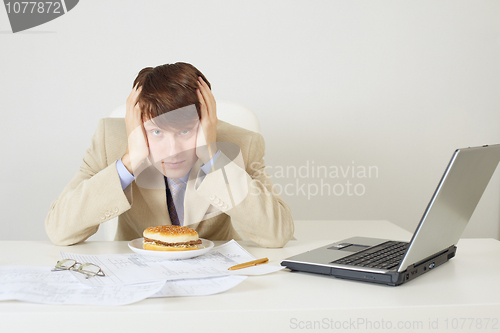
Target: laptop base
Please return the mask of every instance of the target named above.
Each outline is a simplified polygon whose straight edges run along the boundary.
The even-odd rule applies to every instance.
[[[282,260],[281,265],[286,267],[293,271],[299,271],[326,275],[344,279],[383,284],[391,286],[397,286],[412,280],[417,277],[430,271],[446,262],[455,256],[456,250],[456,246],[450,246],[449,248],[435,255],[425,259],[418,263],[408,266],[407,269],[401,272],[394,271],[376,272],[369,272],[361,270],[357,270],[355,266],[348,270],[346,265],[338,268],[325,265],[319,265],[312,263],[301,262],[290,260]]]

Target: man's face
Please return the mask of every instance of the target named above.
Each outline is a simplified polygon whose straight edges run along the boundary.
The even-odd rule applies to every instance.
[[[149,159],[154,166],[168,178],[179,178],[185,176],[191,169],[198,159],[196,153],[196,140],[199,121],[193,121],[182,124],[175,127],[157,126],[158,122],[149,120],[144,123],[145,130],[150,152]],[[159,117],[161,117],[169,114],[168,113]]]

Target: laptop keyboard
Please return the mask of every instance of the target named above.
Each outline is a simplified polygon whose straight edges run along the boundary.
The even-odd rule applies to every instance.
[[[333,263],[348,265],[352,265],[364,267],[387,269],[391,269],[398,266],[408,246],[408,242],[402,242],[390,241],[380,245],[369,249],[343,258],[332,262]]]

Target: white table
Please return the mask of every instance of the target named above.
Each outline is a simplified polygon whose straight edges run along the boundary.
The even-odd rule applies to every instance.
[[[0,302],[0,332],[89,332],[89,327],[100,327],[96,332],[141,332],[145,331],[192,332],[277,332],[316,331],[381,332],[385,328],[395,332],[431,331],[476,332],[500,331],[500,242],[492,239],[461,239],[458,245],[457,256],[442,266],[402,286],[394,287],[344,280],[311,274],[283,271],[264,276],[250,277],[238,286],[224,293],[210,296],[149,299],[128,306],[116,307],[74,306],[51,306],[17,302]],[[25,242],[3,241],[0,245],[1,256],[0,265],[12,265],[16,264],[41,266],[52,265],[59,259],[59,248],[47,242]],[[282,249],[265,249],[247,241],[240,243],[257,258],[267,256],[273,264],[278,264],[284,258],[325,245],[342,237],[328,239],[302,240],[300,233]],[[62,247],[66,252],[103,254],[128,252],[127,242],[88,242],[71,247]],[[364,221],[318,223],[317,235],[323,236],[325,227],[339,235],[349,226],[360,235],[377,236],[360,232]],[[375,231],[377,225],[386,227],[387,238],[405,233],[385,222],[372,222]],[[496,320],[496,329],[491,329]],[[312,221],[309,228],[315,228]],[[481,322],[484,329],[478,328]],[[485,328],[487,318],[489,327]],[[433,329],[437,324],[439,329]]]

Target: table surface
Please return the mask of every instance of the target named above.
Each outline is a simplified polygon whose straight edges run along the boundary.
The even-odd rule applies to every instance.
[[[1,332],[37,330],[64,331],[86,331],[89,326],[74,325],[87,320],[111,331],[122,329],[126,332],[144,330],[145,326],[152,327],[166,327],[170,330],[210,330],[248,332],[281,332],[307,330],[380,332],[383,328],[402,332],[435,330],[444,331],[500,331],[500,264],[500,242],[493,239],[461,239],[458,244],[457,256],[442,266],[406,284],[396,287],[344,280],[315,274],[283,271],[267,275],[250,277],[233,289],[221,294],[199,297],[180,297],[149,299],[130,305],[117,307],[93,306],[53,306],[11,301],[0,302],[0,328]],[[277,265],[285,258],[355,235],[406,240],[410,240],[410,233],[386,221],[298,221],[294,239],[281,249],[262,248],[249,241],[240,241],[241,245],[255,257],[268,257],[271,264]],[[58,247],[44,241],[1,241],[0,246],[0,265],[52,266],[60,257],[59,249],[73,253],[96,254],[129,253],[127,242],[88,242],[68,247]]]

